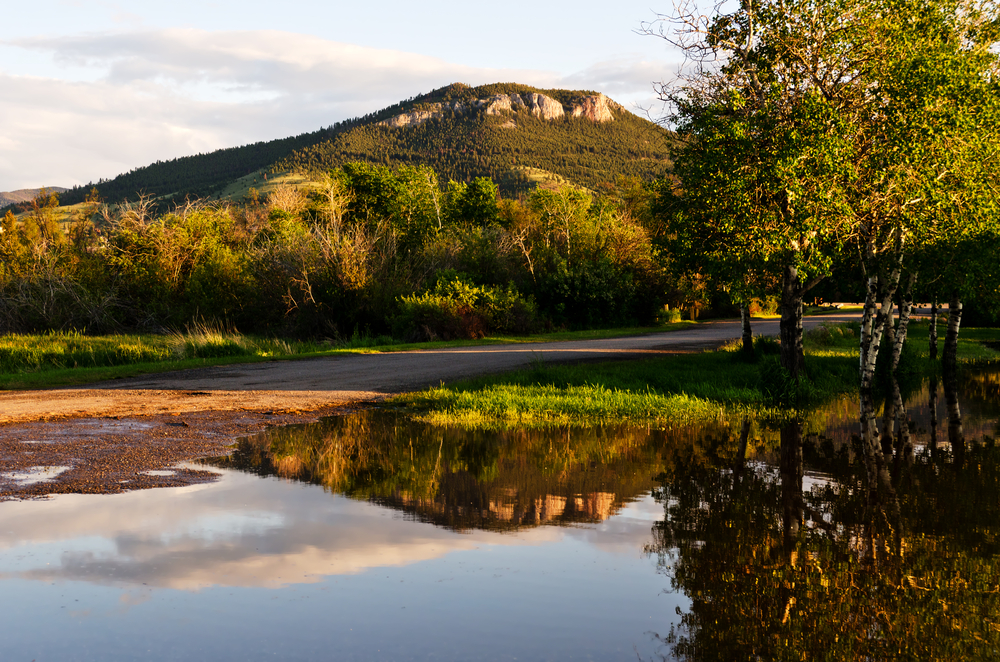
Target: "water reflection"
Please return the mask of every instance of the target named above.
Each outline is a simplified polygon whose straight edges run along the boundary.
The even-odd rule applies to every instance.
[[[1000,449],[995,445],[1000,379],[991,374],[969,374],[922,385],[888,385],[865,400],[847,398],[778,426],[747,418],[696,429],[670,430],[618,427],[545,431],[475,432],[418,424],[392,412],[370,411],[243,440],[230,456],[205,461],[225,474],[218,483],[106,496],[62,496],[45,501],[0,503],[0,591],[23,609],[0,622],[0,638],[17,659],[74,659],[75,647],[85,643],[106,659],[133,659],[134,647],[156,637],[173,645],[147,657],[234,659],[315,659],[334,649],[346,659],[386,658],[677,659],[987,659],[1000,657]]]
[[[619,512],[623,505],[648,494],[666,465],[682,455],[713,447],[712,438],[724,443],[731,435],[727,426],[678,431],[616,426],[585,429],[529,430],[490,432],[431,426],[389,411],[374,409],[309,425],[278,429],[240,441],[232,455],[204,461],[211,466],[237,469],[263,476],[276,476],[324,486],[329,491],[403,511],[416,519],[459,531],[479,530],[512,531],[539,525],[570,525],[601,522]]]
[[[1000,451],[989,434],[970,444],[964,434],[957,376],[945,377],[948,445],[937,443],[937,381],[904,406],[899,386],[893,383],[881,396],[882,434],[878,434],[876,398],[860,400],[861,429],[846,442],[804,433],[804,421],[794,421],[781,429],[776,472],[772,463],[748,462],[745,469],[670,467],[656,493],[666,510],[648,549],[677,589],[691,597],[692,606],[671,629],[658,635],[670,651],[663,657],[694,660],[766,659],[997,659],[1000,652]],[[917,434],[912,414],[928,403],[931,426],[924,436]],[[993,376],[971,375],[965,381],[982,392],[998,383]],[[976,421],[979,428],[996,428],[996,418]],[[820,477],[803,490],[803,474]]]

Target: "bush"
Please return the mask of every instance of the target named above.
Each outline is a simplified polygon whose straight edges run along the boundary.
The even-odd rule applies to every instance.
[[[393,321],[393,331],[399,337],[414,340],[480,338],[491,332],[499,332],[523,334],[535,331],[540,325],[533,300],[521,296],[513,284],[506,287],[477,286],[468,282],[459,274],[450,271],[442,274],[433,290],[421,294],[399,297],[400,311]]]
[[[657,322],[661,324],[670,324],[680,322],[682,318],[682,311],[676,308],[665,309],[658,313],[657,318]]]
[[[570,264],[558,259],[549,270],[539,276],[535,291],[541,308],[554,323],[583,328],[596,328],[651,323],[655,318],[658,301],[642,284],[636,281],[635,275],[631,269],[616,265],[608,259]]]
[[[856,322],[836,324],[825,323],[820,326],[805,332],[804,336],[804,340],[816,346],[825,347],[843,346],[847,340],[847,344],[852,344],[857,340],[860,327]]]

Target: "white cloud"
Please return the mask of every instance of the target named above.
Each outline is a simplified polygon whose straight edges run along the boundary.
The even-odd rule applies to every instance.
[[[603,92],[609,96],[633,96],[637,93],[648,94],[653,93],[653,82],[662,80],[670,75],[670,70],[661,62],[648,61],[637,56],[627,56],[593,64],[580,71],[560,79],[559,86],[574,89],[593,89]]]
[[[382,507],[332,495],[321,488],[288,481],[268,480],[228,471],[219,483],[167,490],[159,489],[112,495],[60,495],[49,500],[5,503],[0,515],[0,529],[8,534],[0,543],[0,580],[14,577],[44,581],[80,581],[127,587],[169,588],[196,591],[215,586],[274,587],[317,582],[328,576],[362,573],[378,567],[405,566],[485,545],[516,546],[540,545],[583,534],[573,529],[545,526],[525,529],[515,536],[477,530],[462,534],[402,517],[385,517]],[[648,538],[648,522],[631,527],[633,554]]]
[[[75,80],[0,73],[4,94],[0,99],[0,143],[16,146],[0,153],[0,191],[39,186],[81,184],[163,159],[297,134],[376,110],[406,98],[457,81],[473,84],[510,80],[544,87],[596,88],[624,102],[651,97],[650,81],[662,78],[662,68],[635,55],[592,65],[570,77],[539,70],[474,68],[419,54],[335,42],[311,36],[277,31],[209,31],[194,29],[168,29],[137,32],[95,33],[61,37],[31,37],[0,42],[2,46],[49,57],[60,69],[75,72]],[[80,71],[96,73],[90,80],[80,80]]]

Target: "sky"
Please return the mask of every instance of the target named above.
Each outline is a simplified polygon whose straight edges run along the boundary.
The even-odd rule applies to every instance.
[[[112,2],[96,0],[36,0],[5,7],[0,29],[0,190],[86,184],[161,160],[302,133],[377,110],[401,100],[457,81],[472,85],[511,81],[547,88],[594,89],[639,113],[659,118],[663,107],[655,98],[653,83],[672,78],[681,60],[663,39],[638,34],[642,27],[672,6],[655,7],[643,0],[557,2],[513,0],[498,3],[383,0],[379,2],[344,1],[174,0],[170,2]]]

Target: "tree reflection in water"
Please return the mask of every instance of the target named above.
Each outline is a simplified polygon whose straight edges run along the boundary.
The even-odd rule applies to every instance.
[[[727,426],[664,430],[618,426],[532,430],[484,431],[428,425],[391,412],[371,409],[309,425],[278,428],[240,442],[232,455],[208,460],[208,464],[319,484],[330,491],[400,510],[417,519],[460,531],[475,529],[503,531],[544,524],[565,525],[603,521],[621,509],[622,505],[648,494],[656,484],[655,477],[675,462],[705,462],[732,437]]]
[[[964,440],[955,379],[944,379],[948,416],[948,452],[938,444],[935,430],[926,447],[914,452],[910,427],[898,385],[893,384],[883,406],[884,419],[893,426],[876,435],[874,401],[861,399],[862,434],[839,448],[813,434],[803,439],[803,422],[794,420],[782,429],[777,470],[765,462],[735,462],[739,468],[676,465],[663,475],[655,496],[665,505],[665,520],[657,525],[648,551],[658,556],[659,567],[693,602],[678,626],[661,637],[673,657],[688,660],[1000,659],[1000,498],[1000,450],[989,436],[970,447]],[[936,425],[936,382],[931,401]],[[813,487],[803,490],[803,474]]]

